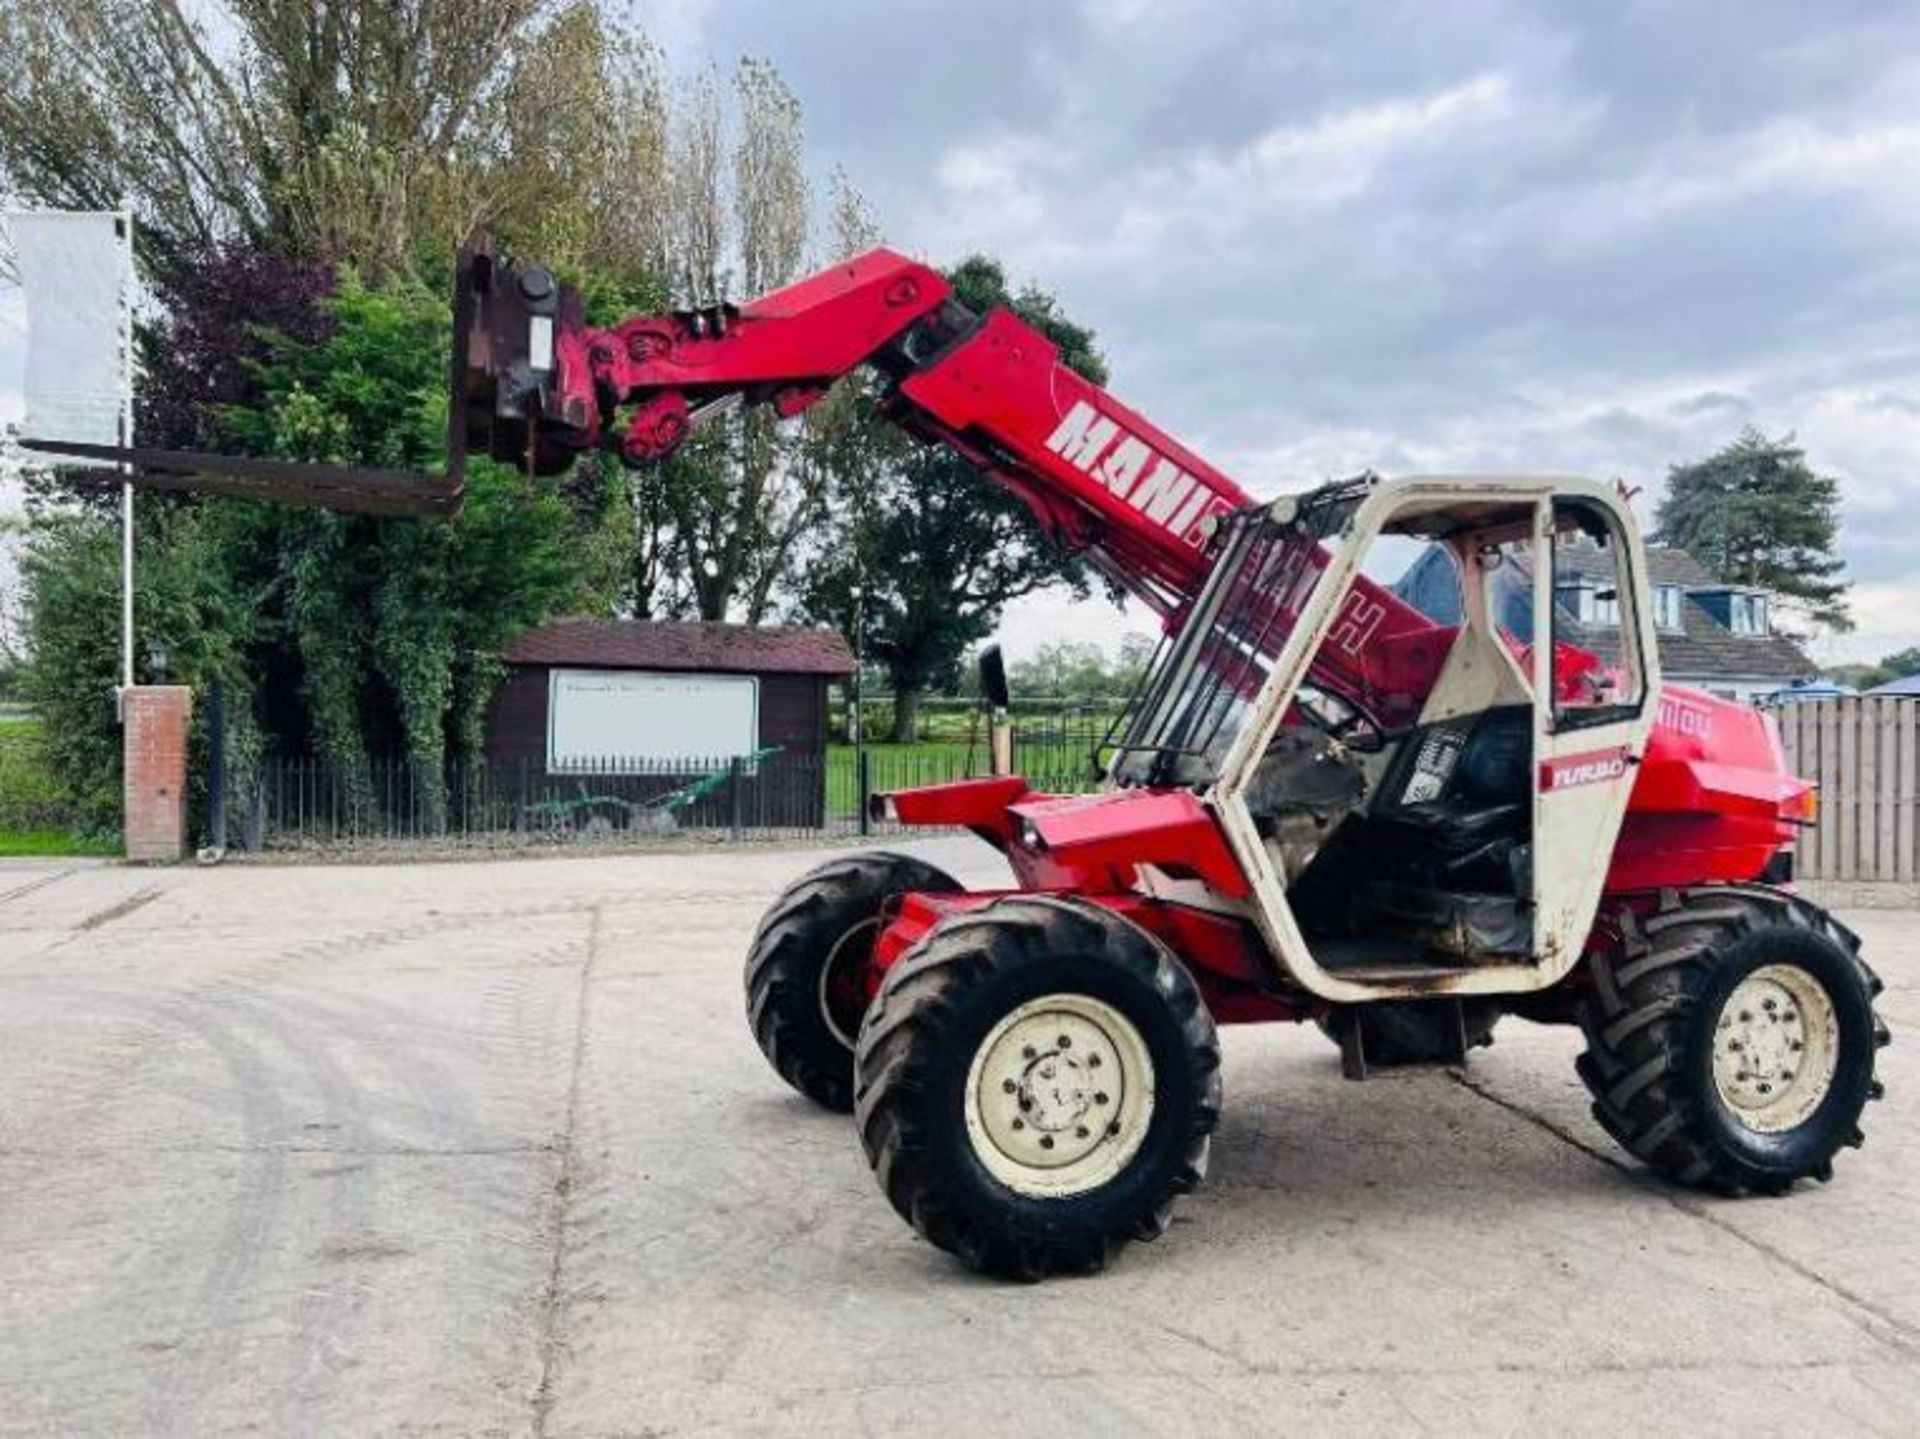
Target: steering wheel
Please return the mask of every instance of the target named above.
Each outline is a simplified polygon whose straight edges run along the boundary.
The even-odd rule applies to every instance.
[[[1302,717],[1328,737],[1356,753],[1378,754],[1388,747],[1391,737],[1385,726],[1365,710],[1337,693],[1304,684],[1295,696],[1295,706]]]

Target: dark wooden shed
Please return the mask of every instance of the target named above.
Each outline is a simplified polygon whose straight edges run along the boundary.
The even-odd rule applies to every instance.
[[[780,754],[748,769],[744,790],[749,822],[781,826],[818,825],[823,804],[829,685],[853,674],[853,656],[839,632],[827,629],[711,623],[562,619],[526,631],[503,653],[509,672],[491,703],[485,733],[486,756],[497,775],[520,777],[546,795],[615,789],[639,800],[763,751],[777,749]],[[680,822],[719,823],[723,814],[740,815],[736,796],[681,810]]]

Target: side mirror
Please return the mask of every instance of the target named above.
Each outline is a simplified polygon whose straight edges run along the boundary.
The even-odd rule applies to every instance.
[[[990,709],[1004,711],[1010,709],[1010,694],[1003,657],[998,645],[990,645],[982,650],[978,660],[978,673],[982,698]]]

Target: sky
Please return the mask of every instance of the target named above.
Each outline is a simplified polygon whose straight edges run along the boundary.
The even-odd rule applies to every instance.
[[[802,99],[815,162],[843,167],[870,198],[891,243],[939,263],[986,250],[1097,330],[1120,396],[1263,496],[1363,470],[1572,472],[1625,480],[1656,497],[1670,465],[1713,452],[1749,424],[1796,433],[1819,468],[1840,477],[1858,633],[1815,647],[1821,660],[1874,659],[1920,635],[1920,189],[1920,5],[1782,3],[1301,3],[1213,0],[1208,4],[764,0],[640,2],[633,11],[678,67],[753,53],[773,60]],[[1111,638],[1125,622],[1099,602],[1077,607],[1049,597],[1017,605],[1004,628],[1016,652],[1040,638]]]
[[[891,244],[941,264],[984,250],[1097,330],[1118,394],[1261,496],[1360,471],[1575,472],[1642,486],[1644,518],[1670,464],[1711,453],[1749,424],[1796,433],[1819,469],[1840,476],[1858,632],[1814,647],[1821,661],[1875,658],[1920,637],[1920,325],[1920,5],[1792,2],[1332,4],[1213,0],[1203,7],[1128,0],[633,0],[633,13],[679,71],[752,53],[773,60],[803,102],[813,163],[844,168],[870,199]],[[1016,656],[1051,638],[1112,642],[1144,618],[1046,596],[1016,605],[1002,630]],[[10,404],[11,328],[0,295],[0,416]]]

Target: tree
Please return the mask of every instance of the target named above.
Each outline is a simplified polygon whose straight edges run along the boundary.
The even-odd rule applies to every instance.
[[[478,757],[483,713],[500,674],[500,651],[517,630],[559,609],[607,610],[625,566],[624,483],[600,470],[531,483],[512,469],[476,457],[470,464],[464,509],[454,521],[390,521],[230,500],[143,507],[136,623],[145,648],[164,647],[171,680],[199,686],[221,678],[240,747],[319,755],[338,768],[350,803],[371,804],[371,758],[401,756],[417,764],[426,822],[435,821],[446,760]],[[219,411],[223,435],[248,452],[293,459],[424,469],[439,465],[446,430],[447,286],[396,275],[370,287],[348,270],[327,302],[324,339],[272,338],[251,400]],[[31,655],[27,692],[48,719],[49,757],[86,815],[110,821],[120,741],[108,697],[118,665],[118,543],[112,519],[63,507],[41,513],[29,541],[25,566]]]
[[[265,252],[330,255],[372,277],[410,262],[423,243],[450,249],[478,222],[538,244],[558,262],[594,252],[603,265],[658,263],[662,248],[650,206],[633,203],[633,186],[657,181],[662,143],[659,69],[650,50],[611,21],[597,0],[250,0],[37,0],[0,6],[0,189],[51,207],[108,208],[133,200],[143,253],[155,279],[186,271],[233,238]]]
[[[1010,666],[1010,687],[1019,694],[1076,700],[1124,698],[1136,689],[1154,648],[1154,641],[1140,633],[1125,633],[1114,653],[1088,642],[1061,642],[1042,644],[1029,657]]]
[[[1910,647],[1885,656],[1876,663],[1854,663],[1829,666],[1822,671],[1824,676],[1837,682],[1865,690],[1920,674],[1920,647]]]
[[[1723,581],[1763,588],[1777,595],[1812,626],[1837,631],[1852,629],[1846,582],[1838,578],[1845,564],[1835,553],[1839,503],[1839,481],[1816,473],[1790,435],[1774,439],[1751,427],[1732,444],[1705,459],[1674,467],[1657,511],[1654,540],[1686,550]]]
[[[828,476],[809,457],[806,423],[782,422],[762,406],[712,420],[656,471],[637,482],[635,501],[641,525],[635,607],[648,614],[691,613],[704,620],[764,621],[791,573],[799,541],[823,516]],[[811,196],[805,170],[800,104],[775,71],[763,62],[744,60],[734,74],[731,118],[713,72],[703,72],[687,88],[672,119],[668,191],[672,281],[680,301],[693,306],[757,295],[798,278],[810,243]]]
[[[1060,584],[1084,597],[1090,586],[1084,564],[1045,540],[1029,511],[1008,491],[944,448],[909,439],[879,416],[872,382],[859,381],[837,430],[821,439],[831,450],[834,522],[804,571],[798,609],[808,620],[832,622],[850,635],[854,633],[857,590],[864,650],[885,669],[896,697],[892,739],[908,743],[915,737],[919,699],[932,686],[952,683],[965,651],[991,633],[1010,600]],[[949,272],[956,298],[979,313],[1005,303],[1041,330],[1059,347],[1062,361],[1098,384],[1107,373],[1091,332],[1066,318],[1053,297],[1031,287],[1012,295],[999,263],[974,255]]]
[[[287,583],[287,623],[304,671],[315,738],[323,751],[348,761],[370,749],[395,749],[437,774],[447,753],[474,758],[484,709],[499,672],[497,656],[513,633],[558,608],[605,608],[624,555],[612,535],[628,523],[603,473],[599,493],[571,491],[561,480],[531,483],[508,467],[472,458],[462,514],[450,522],[394,521],[275,511],[250,518],[242,556],[269,556]],[[282,342],[258,408],[228,410],[227,423],[252,451],[287,458],[409,469],[439,464],[446,423],[443,365],[450,338],[444,288],[395,277],[375,290],[348,273],[331,303],[332,333],[319,345]],[[381,708],[368,701],[384,695],[395,740],[383,745]]]

